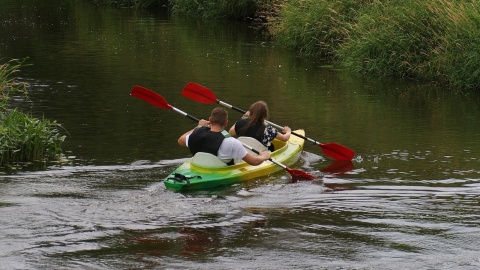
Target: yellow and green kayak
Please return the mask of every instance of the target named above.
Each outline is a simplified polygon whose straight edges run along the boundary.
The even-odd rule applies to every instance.
[[[192,190],[197,189],[206,189],[223,185],[227,185],[243,181],[262,176],[268,175],[277,171],[282,170],[282,167],[270,161],[266,161],[257,166],[252,166],[245,162],[241,161],[232,166],[227,166],[214,156],[204,153],[202,157],[196,155],[181,165],[164,179],[164,183],[167,189],[178,191]],[[287,166],[290,166],[298,161],[304,145],[304,139],[298,136],[291,136],[289,141],[285,142],[275,139],[273,142],[276,150],[271,153],[271,159]],[[304,130],[295,130],[295,133],[300,134],[304,137]]]

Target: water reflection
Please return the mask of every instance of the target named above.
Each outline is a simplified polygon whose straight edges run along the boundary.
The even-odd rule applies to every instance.
[[[336,160],[326,167],[324,167],[321,171],[325,173],[334,174],[339,174],[347,172],[353,170],[354,168],[353,162],[350,160]]]

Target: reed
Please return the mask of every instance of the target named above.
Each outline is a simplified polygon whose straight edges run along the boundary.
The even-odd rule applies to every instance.
[[[19,68],[25,63],[26,59],[21,60],[13,59],[4,64],[0,64],[0,112],[6,110],[9,98],[14,95],[20,93],[27,94],[26,87],[26,83],[16,82],[13,77],[13,74],[19,71]]]
[[[480,90],[480,69],[478,64],[480,60],[480,1],[461,1],[449,3],[444,0],[442,5],[431,7],[437,9],[443,9],[442,15],[445,22],[445,35],[442,36],[445,55],[438,55],[438,61],[445,67],[444,72],[455,87]]]
[[[35,161],[44,161],[58,158],[61,152],[61,144],[66,137],[61,135],[58,129],[60,125],[44,118],[38,119],[23,113],[16,109],[8,109],[8,102],[9,98],[16,94],[21,93],[26,94],[26,84],[15,80],[13,74],[17,72],[22,65],[24,61],[11,61],[0,66],[0,167],[4,167],[11,164]]]
[[[294,49],[304,55],[326,58],[347,69],[380,76],[394,76],[418,78],[447,83],[457,88],[480,90],[480,71],[477,64],[480,60],[480,2],[473,0],[462,1],[458,0],[365,0],[361,1],[337,0],[291,0],[283,3],[276,20],[269,25],[269,29],[277,43]]]
[[[359,10],[372,4],[373,0],[294,0],[292,1],[284,1],[280,10],[275,23],[270,24],[269,29],[270,32],[278,44],[292,48],[299,52],[302,55],[326,58],[332,60],[337,59],[337,51],[339,47],[348,37],[350,33],[352,25],[357,19]]]
[[[27,115],[15,109],[4,113],[0,118],[0,132],[2,135],[0,139],[0,166],[4,166],[8,164],[23,162],[38,161],[42,161],[56,159],[62,151],[60,145],[64,140],[65,136],[60,135],[57,123],[46,119],[38,119]]]
[[[365,9],[351,28],[349,39],[340,48],[338,52],[343,66],[362,72],[387,76],[391,75],[410,76],[428,76],[430,69],[435,63],[435,50],[442,52],[442,43],[440,38],[444,32],[444,27],[434,13],[425,8],[425,1],[411,0],[404,0],[400,1],[392,1],[388,4],[376,4],[375,8]]]

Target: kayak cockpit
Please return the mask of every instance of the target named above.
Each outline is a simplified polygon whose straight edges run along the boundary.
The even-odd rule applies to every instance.
[[[219,168],[229,166],[215,155],[208,153],[202,152],[198,152],[192,157],[191,161],[192,165],[201,167],[210,168]],[[259,152],[265,151],[268,149],[264,145],[257,140],[253,138],[249,137],[239,137],[238,140],[244,144],[249,146],[253,148]],[[275,139],[273,142],[275,149],[279,150],[286,145],[286,142],[281,141]],[[245,163],[242,159],[236,160],[234,162],[235,165]],[[253,155],[257,155],[256,153],[248,149],[246,149],[249,153]]]

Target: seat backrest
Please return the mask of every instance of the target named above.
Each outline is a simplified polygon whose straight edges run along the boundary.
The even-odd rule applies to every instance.
[[[197,165],[204,167],[223,167],[228,165],[216,156],[212,154],[204,152],[197,152],[193,157],[191,162]]]
[[[242,136],[237,138],[239,141],[251,147],[259,152],[266,151],[267,149],[267,147],[265,146],[257,140],[251,137]],[[243,160],[234,160],[235,164],[238,164],[244,162]],[[246,149],[248,153],[252,154],[253,155],[259,155],[248,149]]]
[[[267,150],[267,147],[257,140],[251,137],[242,136],[237,138],[239,139],[238,140],[244,144],[245,144],[251,147],[260,152]],[[247,149],[249,152],[256,155],[256,154]]]

